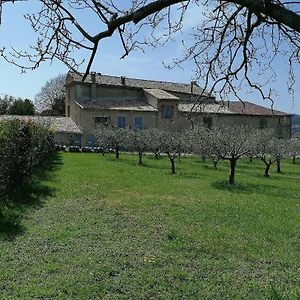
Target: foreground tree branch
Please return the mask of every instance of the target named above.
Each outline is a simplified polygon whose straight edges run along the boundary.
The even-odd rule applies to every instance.
[[[120,39],[120,45],[124,50],[123,58],[135,50],[142,49],[146,46],[157,46],[165,43],[184,29],[184,18],[189,17],[188,12],[198,7],[202,8],[205,19],[194,26],[192,42],[189,34],[182,37],[187,39],[183,44],[187,52],[181,57],[177,58],[167,67],[172,68],[190,60],[196,64],[196,76],[208,94],[215,92],[223,99],[230,93],[239,98],[238,91],[246,86],[259,92],[263,99],[272,99],[273,91],[269,89],[270,82],[275,79],[277,74],[273,67],[274,61],[279,57],[285,57],[289,66],[289,87],[290,91],[295,83],[294,66],[299,64],[300,38],[300,1],[287,2],[276,0],[236,0],[228,1],[184,0],[131,0],[121,4],[117,1],[111,0],[39,0],[40,7],[39,12],[25,15],[34,32],[38,34],[36,44],[28,50],[6,49],[4,45],[0,51],[1,56],[7,61],[21,67],[23,71],[36,68],[44,61],[60,60],[69,68],[75,71],[84,63],[85,69],[84,79],[90,71],[100,45],[104,39],[111,37],[116,31]],[[94,29],[99,28],[98,32],[92,31],[82,20],[83,15],[94,21]],[[17,4],[12,0],[1,0],[0,5],[0,11],[5,17],[5,5]],[[86,51],[84,60],[77,60],[77,51]],[[261,74],[267,74],[266,80],[262,83]],[[26,0],[22,5],[30,5],[30,0]]]

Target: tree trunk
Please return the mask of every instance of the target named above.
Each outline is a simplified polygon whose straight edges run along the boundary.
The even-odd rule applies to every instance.
[[[138,165],[143,165],[142,158],[142,152],[139,152],[139,160]]]
[[[119,148],[117,148],[119,147],[115,148],[115,156],[116,160],[119,160]]]
[[[293,155],[292,159],[292,163],[295,164],[296,162],[296,155]]]
[[[216,170],[218,169],[217,164],[218,164],[218,160],[213,160],[213,165]]]
[[[266,167],[264,172],[264,176],[269,177],[269,171],[272,163],[270,159],[268,163],[267,161],[263,159],[261,160],[265,163]]]
[[[171,163],[172,173],[172,174],[176,174],[175,167],[175,158],[168,153],[167,154]]]
[[[155,154],[155,159],[157,159],[158,161],[159,157],[159,153],[157,152],[153,153]]]
[[[170,159],[172,167],[172,174],[176,174],[175,167],[175,159],[173,158],[171,159]]]
[[[250,156],[250,162],[253,162],[253,158],[254,157]]]
[[[206,160],[206,157],[204,156],[202,156],[202,160],[205,164]]]
[[[277,172],[278,173],[282,173],[281,168],[281,159],[276,159],[277,169],[276,173]]]
[[[235,183],[235,171],[236,163],[236,159],[230,159],[230,167],[229,182],[230,185],[234,185]]]

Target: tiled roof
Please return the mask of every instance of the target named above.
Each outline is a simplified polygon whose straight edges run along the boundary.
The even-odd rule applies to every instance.
[[[149,80],[129,78],[124,78],[126,84],[122,84],[122,77],[105,75],[100,74],[96,72],[96,83],[100,85],[114,86],[123,87],[137,88],[148,89],[161,89],[166,91],[182,93],[191,93],[191,83],[178,83],[162,81]],[[75,82],[82,82],[82,78],[83,74],[73,72],[69,72],[69,74]],[[194,84],[193,87],[193,94],[198,95],[205,95],[202,90],[198,85]],[[89,74],[84,82],[88,83],[92,83],[91,74]]]
[[[246,101],[242,103],[241,101],[230,101],[228,106],[229,110],[236,114],[250,115],[254,115],[259,116],[257,115],[266,116],[287,116],[291,115],[291,114],[283,112],[277,110],[273,110],[270,108],[268,108],[252,103]]]
[[[156,98],[160,100],[180,100],[179,98],[161,89],[143,89],[143,90]]]
[[[64,117],[44,116],[30,116],[8,115],[0,115],[0,121],[5,121],[17,119],[19,120],[23,120],[26,122],[30,120],[38,124],[45,125],[43,126],[48,126],[56,131],[56,132],[61,133],[72,133],[81,134],[82,132],[72,119],[68,117]]]
[[[178,106],[178,110],[182,112],[188,113],[192,111],[194,113],[203,113],[222,114],[235,114],[232,112],[226,107],[222,105],[218,104],[200,104],[194,105],[194,103],[185,103],[183,104],[179,104]]]
[[[123,100],[125,99],[113,99],[115,100],[103,98],[105,99],[99,99],[96,101],[90,101],[82,102],[79,104],[82,108],[87,109],[95,109],[110,110],[141,111],[145,111],[156,112],[157,110],[156,108],[142,101],[138,98],[134,98]]]

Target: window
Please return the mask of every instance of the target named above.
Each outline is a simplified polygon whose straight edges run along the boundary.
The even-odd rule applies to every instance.
[[[212,128],[212,117],[203,117],[203,122],[204,126],[205,126],[210,129]]]
[[[143,121],[142,117],[138,117],[140,116],[136,117],[135,116],[135,120],[134,125],[135,129],[140,129],[140,131],[143,127]]]
[[[102,117],[95,117],[94,119],[95,123],[100,124],[108,125],[109,117],[105,116],[107,117],[100,116]]]
[[[93,135],[88,135],[88,146],[93,147],[95,144],[95,136]]]
[[[162,105],[161,108],[161,117],[164,118],[173,118],[174,116],[174,107],[171,105]]]
[[[259,129],[263,129],[267,128],[267,120],[265,119],[260,119],[259,122]]]
[[[284,115],[284,117],[280,117],[279,120],[279,124],[282,125],[286,125],[287,123],[287,119]]]
[[[124,116],[118,116],[117,119],[117,127],[120,128],[126,128],[126,117]]]

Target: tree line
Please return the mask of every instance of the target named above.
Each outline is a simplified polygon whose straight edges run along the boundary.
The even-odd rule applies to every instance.
[[[42,87],[40,91],[35,95],[34,102],[26,98],[24,99],[7,95],[0,97],[0,115],[31,115],[52,116],[65,116],[65,96],[66,92],[64,87],[66,75],[59,75],[47,81]]]
[[[153,129],[135,130],[115,128],[101,128],[96,131],[97,144],[105,149],[113,149],[115,153],[115,157],[118,161],[120,154],[120,150],[132,151],[138,153],[138,165],[143,165],[143,155],[147,152],[152,152],[157,159],[163,152],[169,159],[172,173],[176,174],[176,162],[182,154],[188,154],[200,156],[204,159],[209,158],[213,163],[215,169],[218,165],[218,161],[223,160],[229,161],[230,169],[228,183],[233,185],[235,182],[236,166],[239,159],[247,157],[251,159],[256,158],[261,160],[264,166],[264,176],[270,176],[270,169],[273,164],[276,164],[278,173],[281,173],[281,162],[284,157],[292,157],[295,164],[296,158],[300,153],[300,144],[298,140],[282,139],[275,137],[273,129],[255,130],[242,125],[228,126],[217,126],[210,129],[203,126],[195,127],[194,129],[183,131],[179,131],[163,129]]]
[[[17,98],[12,96],[4,95],[6,96],[0,97],[0,115],[34,115],[35,113],[35,109],[34,105],[32,101],[28,99]]]

